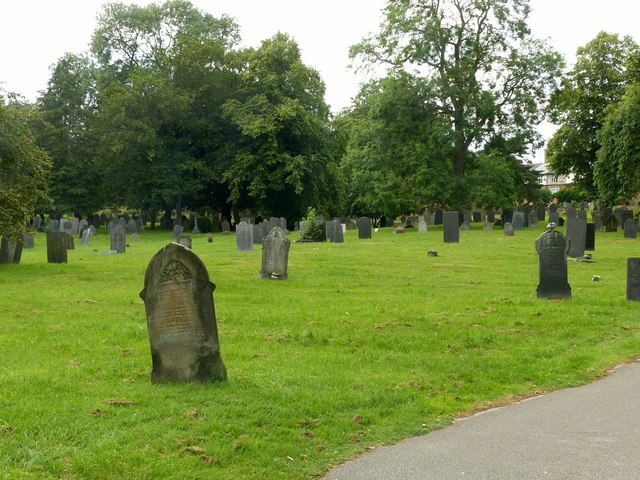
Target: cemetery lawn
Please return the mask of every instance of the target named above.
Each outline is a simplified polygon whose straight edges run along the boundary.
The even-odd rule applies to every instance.
[[[640,355],[640,303],[626,302],[626,257],[640,255],[638,240],[625,240],[620,233],[597,233],[594,263],[568,261],[572,300],[537,300],[538,260],[533,243],[544,227],[505,237],[498,228],[487,233],[475,223],[470,231],[460,233],[460,244],[443,244],[441,227],[431,227],[428,233],[393,234],[384,228],[370,240],[358,240],[356,231],[347,232],[344,244],[291,244],[288,281],[260,280],[261,246],[250,252],[235,252],[235,235],[194,236],[193,249],[203,260],[216,287],[214,294],[222,356],[230,381],[220,384],[150,385],[151,360],[144,307],[139,295],[150,258],[171,239],[168,232],[147,232],[122,255],[103,255],[109,242],[103,228],[88,246],[70,250],[68,264],[47,264],[44,234],[36,235],[36,249],[24,251],[20,265],[0,265],[0,479],[310,479],[365,450],[448,425],[455,417],[554,389],[581,385],[605,374],[609,367]],[[438,250],[438,257],[426,257],[429,249]]]

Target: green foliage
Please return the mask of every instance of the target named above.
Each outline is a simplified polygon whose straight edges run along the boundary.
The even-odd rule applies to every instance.
[[[198,216],[197,221],[198,227],[202,233],[208,233],[213,232],[213,224],[211,218],[207,216]],[[190,225],[190,231],[195,227],[195,220],[193,220]]]
[[[548,143],[545,154],[548,163],[552,170],[558,174],[575,174],[574,182],[595,197],[594,167],[601,144],[598,134],[605,120],[607,107],[621,100],[626,85],[633,76],[634,68],[627,70],[633,59],[639,55],[638,46],[629,36],[620,39],[618,35],[601,32],[583,47],[578,48],[576,64],[564,77],[560,89],[554,95],[551,106],[555,117],[560,126]]]
[[[486,232],[474,224],[469,232],[461,232],[461,244],[443,244],[441,227],[432,226],[426,234],[395,235],[383,228],[371,240],[358,241],[356,231],[347,231],[344,245],[291,243],[288,282],[259,280],[260,250],[236,252],[234,235],[193,236],[193,245],[217,287],[214,294],[222,358],[229,372],[229,382],[215,385],[150,385],[151,358],[144,305],[139,297],[149,259],[169,241],[166,232],[146,232],[122,255],[100,255],[110,244],[102,229],[89,246],[69,251],[69,264],[47,264],[43,234],[36,235],[36,249],[23,251],[21,265],[0,266],[2,360],[0,364],[0,477],[11,479],[131,479],[301,480],[321,477],[331,466],[375,447],[442,427],[467,413],[561,387],[578,386],[605,374],[610,366],[639,355],[640,331],[637,302],[625,302],[626,277],[620,261],[638,251],[635,242],[622,242],[619,235],[597,233],[598,263],[569,262],[569,279],[574,296],[572,301],[536,300],[537,259],[532,244],[545,226],[505,238],[501,231]],[[427,248],[437,247],[439,257],[426,257]],[[608,281],[591,282],[595,272]]]
[[[570,187],[564,188],[553,194],[556,199],[561,203],[565,202],[570,203],[576,204],[582,202],[587,202],[593,200],[593,198],[589,191],[578,185],[571,185]]]
[[[316,242],[320,242],[325,241],[325,233],[316,219],[316,211],[313,207],[309,207],[307,212],[307,216],[303,220],[305,224],[304,232],[300,236],[300,241]]]
[[[24,232],[28,224],[28,219],[33,213],[37,204],[47,202],[48,176],[51,165],[50,160],[46,153],[37,146],[30,127],[31,122],[35,114],[32,107],[21,103],[11,96],[7,102],[4,96],[0,95],[0,235],[16,236]]]

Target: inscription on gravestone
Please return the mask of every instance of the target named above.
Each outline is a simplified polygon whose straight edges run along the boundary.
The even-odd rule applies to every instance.
[[[442,220],[443,220],[443,235],[445,243],[459,243],[459,225],[458,221],[459,217],[457,210],[452,212],[444,212]]]
[[[539,257],[539,283],[537,289],[537,298],[549,298],[554,299],[571,298],[571,288],[568,282],[567,253],[567,243],[563,235],[553,228],[548,228],[535,242],[535,247]]]
[[[640,258],[636,257],[631,257],[627,259],[627,300],[632,301],[640,301]]]
[[[260,278],[283,280],[288,279],[288,258],[290,247],[290,240],[286,238],[283,230],[279,227],[275,227],[262,241],[263,248]]]
[[[152,383],[177,382],[197,382],[204,383],[227,380],[226,369],[221,359],[213,296],[215,285],[210,281],[206,267],[194,252],[176,243],[170,243],[159,251],[150,261],[145,274],[144,287],[140,294],[145,304],[153,367],[152,372]]]

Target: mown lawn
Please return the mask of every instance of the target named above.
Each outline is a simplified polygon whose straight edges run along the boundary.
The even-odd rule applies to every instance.
[[[462,234],[460,244],[444,244],[439,226],[422,235],[413,230],[401,236],[383,228],[372,240],[358,240],[356,232],[348,231],[345,244],[291,244],[288,281],[260,280],[261,249],[236,253],[234,236],[215,235],[211,244],[204,235],[194,236],[193,249],[204,260],[213,283],[222,356],[230,378],[226,384],[150,385],[151,360],[143,302],[139,297],[148,260],[171,239],[169,232],[147,232],[122,255],[104,255],[109,240],[103,231],[88,246],[69,251],[69,264],[47,264],[44,234],[36,236],[36,249],[24,251],[21,265],[0,265],[0,479],[37,479],[305,479],[323,475],[330,467],[372,446],[392,442],[449,424],[455,416],[543,391],[585,383],[605,373],[607,367],[640,355],[640,303],[626,302],[626,257],[640,255],[640,241],[623,239],[621,234],[598,233],[593,263],[568,262],[572,301],[536,300],[538,260],[533,244],[543,227],[506,237],[497,229],[487,233],[477,225]],[[430,248],[439,251],[438,257],[426,257]]]

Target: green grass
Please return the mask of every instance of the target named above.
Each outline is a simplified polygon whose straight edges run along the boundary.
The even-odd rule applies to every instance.
[[[347,232],[345,244],[291,244],[288,281],[259,280],[261,249],[236,253],[234,236],[216,235],[210,245],[204,235],[194,236],[193,247],[206,265],[213,283],[222,356],[230,378],[226,384],[150,385],[151,360],[143,302],[138,298],[148,261],[171,238],[169,233],[148,232],[123,255],[103,255],[109,244],[104,232],[93,239],[91,246],[69,251],[69,264],[47,264],[44,235],[36,236],[36,249],[24,251],[21,265],[0,265],[0,479],[125,479],[310,479],[373,445],[386,444],[449,424],[455,416],[538,392],[582,384],[602,375],[607,367],[640,354],[640,304],[625,301],[626,257],[640,255],[639,243],[616,234],[598,233],[594,263],[568,262],[572,301],[536,300],[538,259],[532,244],[543,228],[516,233],[516,237],[504,237],[501,231],[484,232],[476,225],[455,244],[443,244],[441,228],[431,227],[430,233],[395,235],[383,228],[372,240],[358,240],[355,231]],[[439,257],[426,257],[429,249],[439,250]]]

